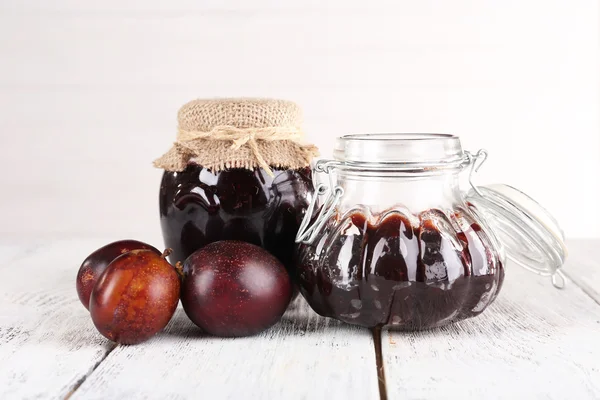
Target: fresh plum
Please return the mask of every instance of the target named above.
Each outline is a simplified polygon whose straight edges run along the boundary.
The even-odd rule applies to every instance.
[[[189,318],[207,333],[217,336],[232,337],[253,335],[270,327],[278,321],[286,310],[292,294],[292,286],[289,276],[284,267],[278,259],[260,247],[242,241],[218,241],[210,244],[190,255],[184,263],[181,298],[184,309]]]
[[[89,255],[83,262],[78,272],[76,280],[76,287],[79,298],[83,305],[89,310],[89,303],[92,290],[98,278],[113,260],[119,256],[130,251],[138,249],[145,249],[152,250],[160,255],[160,252],[152,246],[145,243],[133,240],[121,240],[109,244],[98,249]]]
[[[90,302],[90,312],[93,322],[100,333],[112,341],[123,344],[135,344],[145,341],[165,327],[173,315],[179,301],[180,285],[180,275],[172,265],[167,262],[165,258],[167,254],[161,255],[151,250],[133,250],[118,257],[111,263],[98,279],[92,291]]]

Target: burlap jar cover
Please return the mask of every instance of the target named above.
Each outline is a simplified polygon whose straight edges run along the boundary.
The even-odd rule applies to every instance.
[[[271,167],[279,169],[297,169],[309,166],[312,158],[318,156],[317,146],[303,143],[302,118],[302,111],[298,105],[289,101],[270,99],[237,98],[239,99],[196,99],[182,106],[178,113],[178,129],[177,140],[169,151],[154,162],[154,166],[170,171],[183,171],[191,160],[215,172],[228,168],[242,168],[251,169],[260,167],[272,176]]]

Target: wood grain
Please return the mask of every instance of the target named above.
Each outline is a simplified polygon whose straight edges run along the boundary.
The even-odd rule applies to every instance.
[[[31,251],[32,246],[29,246],[21,244],[4,244],[0,243],[0,268],[11,263],[11,262],[25,254],[29,251]]]
[[[596,255],[600,247],[599,240],[588,239],[586,240],[578,240],[568,242],[569,253],[566,265],[564,269],[565,274],[586,293],[591,297],[600,305],[600,258]]]
[[[88,313],[78,300],[75,288],[75,276],[82,259],[106,241],[101,239],[87,241],[75,240],[65,241],[47,245],[33,250],[21,257],[14,250],[9,261],[0,264],[0,282],[2,289],[0,293],[0,399],[40,398],[62,398],[88,374],[113,346],[96,333],[89,319]]]
[[[549,280],[530,273],[516,266],[508,265],[506,281],[497,301],[479,317],[439,329],[415,333],[383,332],[383,349],[389,399],[422,399],[473,398],[500,399],[512,398],[577,399],[594,399],[600,397],[600,348],[597,344],[600,337],[600,307],[571,281],[565,290],[553,289]],[[585,271],[598,269],[598,262],[589,261]]]
[[[316,315],[300,297],[290,308],[279,323],[269,330],[255,337],[230,339],[217,338],[205,336],[187,318],[183,310],[179,309],[164,333],[139,346],[118,346],[73,395],[72,399],[95,399],[116,398],[139,399],[176,399],[195,398],[218,399],[375,399],[379,397],[373,340],[369,331],[348,326]]]
[[[114,346],[96,332],[87,312],[79,302],[74,289],[74,277],[80,262],[88,253],[109,241],[104,238],[60,241],[43,245],[5,244],[0,246],[0,399],[71,397],[76,399],[139,398],[173,399],[201,398],[320,399],[379,399],[373,340],[370,332],[316,316],[301,298],[292,305],[281,322],[263,334],[251,338],[225,339],[204,336],[179,309],[165,332],[139,346]],[[565,269],[568,276],[577,276],[577,282],[569,281],[566,290],[554,290],[549,281],[509,264],[505,285],[496,303],[480,317],[437,330],[413,333],[383,332],[382,349],[389,399],[508,398],[592,399],[600,397],[600,348],[597,344],[600,333],[600,307],[590,296],[598,292],[598,263],[592,256],[600,241],[569,242],[571,254]],[[585,293],[574,283],[587,285]]]

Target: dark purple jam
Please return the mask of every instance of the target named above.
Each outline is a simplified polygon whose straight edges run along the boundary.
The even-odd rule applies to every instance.
[[[274,177],[270,177],[263,169],[252,170],[237,168],[214,173],[198,165],[191,164],[182,172],[164,172],[159,195],[161,223],[166,246],[173,249],[170,262],[183,261],[195,251],[212,242],[223,240],[240,240],[263,247],[277,257],[289,270],[293,265],[292,260],[295,247],[295,237],[311,197],[313,189],[310,167],[297,170],[273,169]]]
[[[404,212],[392,210],[368,221],[364,212],[358,210],[333,218],[313,243],[300,245],[297,257],[297,273],[300,290],[315,311],[322,315],[365,327],[377,327],[388,326],[393,329],[414,330],[436,327],[478,315],[494,300],[503,283],[504,273],[502,262],[488,235],[474,219],[469,211],[461,209],[449,216],[440,210],[430,209],[410,218]]]

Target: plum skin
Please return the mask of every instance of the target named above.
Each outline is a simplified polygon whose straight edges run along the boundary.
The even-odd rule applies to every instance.
[[[145,341],[163,329],[171,319],[178,305],[180,288],[180,278],[174,267],[169,264],[162,256],[151,250],[133,250],[122,255],[115,259],[101,275],[92,291],[90,302],[90,314],[94,324],[100,333],[110,340],[122,344],[135,344]]]
[[[119,256],[130,251],[138,249],[145,249],[152,250],[159,254],[161,253],[152,246],[145,243],[134,240],[120,240],[104,246],[96,250],[85,259],[79,269],[76,279],[76,289],[81,302],[89,311],[89,303],[92,290],[98,278],[113,260]]]
[[[183,268],[183,279],[181,293],[181,301],[187,315],[194,323],[206,332],[215,336],[230,337],[248,336],[256,334],[270,327],[278,321],[284,313],[290,301],[292,293],[291,281],[285,268],[277,258],[258,246],[239,241],[218,241],[210,244],[195,252],[186,259]]]

